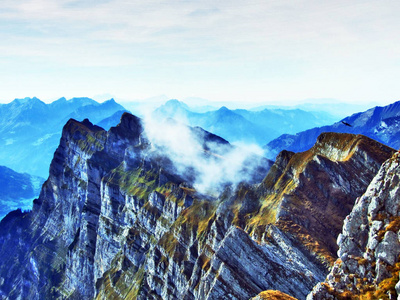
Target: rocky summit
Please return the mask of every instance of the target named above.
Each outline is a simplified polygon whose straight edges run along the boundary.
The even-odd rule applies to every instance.
[[[348,134],[322,133],[314,146],[303,153],[281,152],[273,165],[264,159],[247,180],[234,185],[226,183],[218,193],[208,193],[196,189],[196,170],[186,168],[182,173],[164,151],[152,144],[142,120],[125,112],[118,126],[106,131],[87,120],[80,122],[71,119],[64,127],[60,143],[50,167],[50,174],[31,212],[13,211],[0,222],[0,296],[6,299],[248,299],[305,299],[316,284],[323,281],[332,265],[338,274],[347,268],[359,269],[357,257],[363,257],[367,282],[378,267],[382,281],[394,275],[392,266],[399,253],[390,241],[397,238],[397,223],[395,202],[386,203],[385,196],[396,194],[389,188],[396,185],[394,173],[387,162],[372,183],[375,187],[362,196],[384,161],[392,157],[394,150],[364,136]],[[225,160],[231,148],[226,141],[198,128],[191,130],[202,146],[202,155],[211,161]],[[342,263],[338,263],[336,239],[344,222],[346,230],[340,235],[339,254]],[[366,243],[372,250],[364,257],[360,246]],[[358,216],[345,218],[351,211],[358,196],[353,213],[360,206]],[[369,228],[374,228],[377,238],[369,242]],[[360,228],[362,235],[355,237],[351,236],[353,228]],[[358,277],[347,276],[348,281],[358,283]],[[374,215],[363,217],[366,210]],[[215,154],[216,146],[224,148]],[[387,186],[385,194],[379,194]]]

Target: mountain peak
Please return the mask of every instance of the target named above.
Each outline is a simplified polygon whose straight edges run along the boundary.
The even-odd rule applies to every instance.
[[[23,98],[16,98],[13,102],[24,105],[26,104],[31,105],[31,104],[44,103],[41,100],[36,97],[27,97]]]
[[[345,133],[326,132],[320,134],[315,145],[311,149],[315,154],[322,155],[333,161],[343,161],[347,160],[358,150],[367,151],[376,158],[388,155],[391,150],[386,146],[366,136],[359,134],[356,135]]]
[[[217,111],[224,112],[231,112],[231,110],[230,110],[225,106],[221,106],[223,107],[219,107],[221,108]]]
[[[141,119],[127,112],[124,112],[121,117],[120,122],[116,127],[111,127],[109,131],[113,134],[120,137],[120,138],[124,138],[138,140],[139,136],[143,131],[143,127],[141,121]]]
[[[167,101],[163,106],[169,108],[182,108],[188,110],[190,110],[189,109],[188,105],[183,102],[176,99],[171,99]]]
[[[88,131],[93,132],[104,131],[104,129],[96,125],[95,125],[88,119],[87,118],[80,122],[76,120],[71,118],[66,124],[64,127],[63,131],[63,135],[65,131],[70,133],[74,133],[79,128],[81,128],[82,129],[78,131]]]
[[[67,101],[67,102],[76,104],[85,105],[98,105],[100,104],[96,101],[90,98],[86,97],[74,97],[68,100]]]

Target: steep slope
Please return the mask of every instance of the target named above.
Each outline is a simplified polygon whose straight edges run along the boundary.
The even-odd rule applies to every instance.
[[[0,219],[4,217],[7,213],[18,208],[20,208],[24,210],[28,210],[32,209],[32,203],[33,199],[39,195],[44,179],[34,176],[28,174],[24,174],[18,173],[4,166],[0,166]]]
[[[0,104],[0,164],[8,167],[18,172],[31,174],[43,177],[47,177],[49,171],[48,167],[59,142],[62,129],[69,118],[74,117],[79,120],[90,117],[94,122],[98,122],[125,108],[111,100],[107,101],[101,104],[89,98],[75,98],[68,100],[61,98],[48,105],[36,98],[26,98],[24,99],[17,99],[8,104]]]
[[[394,150],[364,136],[358,135],[331,133],[324,133],[319,136],[315,145],[307,151],[295,154],[287,151],[282,152],[259,188],[261,194],[264,201],[256,222],[249,223],[249,227],[262,225],[267,220],[275,220],[276,226],[282,230],[291,233],[296,241],[304,246],[313,253],[318,253],[317,259],[328,267],[335,259],[337,250],[336,237],[340,232],[344,218],[351,210],[355,198],[363,193],[382,163],[390,156]],[[260,229],[253,227],[253,231]]]
[[[243,181],[236,188],[226,183],[221,194],[203,194],[195,189],[197,173],[187,168],[182,172],[152,141],[139,119],[129,114],[124,114],[119,125],[106,131],[86,120],[82,122],[70,120],[64,128],[61,140],[51,165],[50,174],[31,213],[13,212],[0,223],[0,290],[3,295],[13,298],[43,299],[60,297],[74,299],[249,299],[271,288],[303,300],[316,283],[323,280],[336,249],[332,244],[336,234],[335,229],[327,229],[328,223],[340,223],[351,208],[351,200],[364,192],[369,180],[379,168],[381,162],[391,155],[391,149],[362,136],[325,134],[313,148],[306,152],[298,154],[283,152],[261,184],[252,185]],[[233,148],[220,138],[198,128],[190,130],[202,144],[201,152],[208,163],[226,160]],[[184,145],[183,135],[178,140]],[[305,217],[314,216],[309,222]]]
[[[311,147],[315,142],[318,136],[323,132],[332,132],[362,134],[396,149],[400,148],[400,143],[397,137],[400,132],[400,101],[384,107],[375,107],[363,112],[361,112],[345,118],[342,121],[351,125],[351,127],[344,124],[341,121],[333,124],[334,125],[313,128],[305,131],[299,132],[294,135],[290,134],[285,134],[269,142],[265,147],[270,152],[269,156],[273,157],[283,150],[296,151],[294,152],[304,151]]]
[[[397,299],[400,294],[400,282],[399,278],[400,268],[400,243],[398,237],[400,233],[400,213],[398,200],[400,195],[399,183],[400,173],[400,153],[397,153],[383,164],[379,172],[375,177],[362,197],[358,198],[354,207],[351,212],[346,218],[342,232],[338,238],[339,249],[338,253],[339,257],[324,283],[317,285],[306,299]]]

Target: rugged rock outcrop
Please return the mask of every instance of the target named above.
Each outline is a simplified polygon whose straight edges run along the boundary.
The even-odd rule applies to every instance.
[[[151,145],[140,119],[129,114],[124,114],[119,125],[106,131],[86,120],[82,122],[71,120],[67,123],[50,168],[50,174],[31,213],[13,212],[0,223],[0,292],[3,297],[33,299],[63,298],[78,299],[248,299],[266,290],[274,289],[303,300],[316,283],[323,280],[331,263],[336,258],[334,241],[344,218],[350,211],[355,198],[363,193],[382,162],[391,156],[393,150],[362,136],[331,134],[323,134],[312,149],[303,153],[282,152],[261,184],[242,183],[235,188],[227,186],[219,196],[200,194],[193,186],[194,174],[177,172],[170,159]],[[203,141],[204,156],[219,160],[224,153],[210,154],[211,142],[226,145],[226,141],[199,129],[192,129]]]
[[[327,267],[335,261],[337,248],[336,239],[341,230],[344,218],[349,214],[354,204],[355,199],[362,194],[384,161],[393,154],[393,149],[387,147],[362,135],[357,135],[333,133],[324,133],[319,136],[315,145],[307,151],[299,153],[295,153],[284,151],[277,157],[277,161],[259,187],[264,199],[261,222],[272,218],[278,228],[293,235],[295,240],[317,255],[317,259],[324,263]]]
[[[400,153],[397,153],[383,164],[379,172],[375,177],[362,197],[358,198],[350,214],[346,217],[342,232],[338,238],[339,249],[338,254],[339,258],[335,263],[325,282],[318,284],[306,299],[398,299],[400,292],[400,283],[399,279],[400,265],[399,255],[400,251],[400,208],[399,204],[400,190]]]
[[[279,291],[269,290],[271,291],[265,291],[253,298],[250,299],[252,300],[296,300],[296,299],[290,296]]]

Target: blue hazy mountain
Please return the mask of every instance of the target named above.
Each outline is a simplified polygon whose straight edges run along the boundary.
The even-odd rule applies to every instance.
[[[260,111],[255,111],[240,109],[230,110],[224,106],[219,109],[201,113],[195,112],[188,106],[184,103],[177,100],[170,100],[153,112],[153,116],[167,118],[172,118],[178,120],[191,126],[199,126],[232,142],[255,143],[259,145],[264,145],[266,141],[271,140],[285,133],[295,133],[299,131],[331,123],[333,117],[320,117],[318,113],[313,113],[297,109],[290,110],[278,109],[264,109]]]
[[[0,164],[8,167],[18,172],[40,176],[46,178],[48,174],[49,165],[60,139],[62,128],[67,121],[71,118],[78,120],[89,118],[92,122],[96,124],[114,115],[114,114],[126,110],[122,106],[118,104],[112,99],[102,103],[99,103],[89,98],[74,98],[69,100],[61,98],[47,105],[36,97],[32,98],[16,99],[10,103],[6,104],[0,104]],[[118,124],[119,118],[115,123]]]
[[[282,109],[287,110],[300,109],[304,111],[310,112],[314,112],[319,117],[328,118],[336,118],[330,121],[333,122],[358,112],[366,110],[378,104],[375,103],[343,103],[335,99],[306,99],[301,103],[289,105],[264,105],[252,108],[251,111],[260,111],[266,109]]]
[[[383,107],[379,106],[374,107],[363,112],[356,113],[347,117],[340,121],[328,126],[318,127],[303,131],[296,134],[285,134],[269,142],[265,147],[271,155],[267,157],[272,158],[278,154],[282,150],[287,150],[297,152],[305,151],[311,147],[316,141],[318,136],[323,132],[332,132],[345,133],[362,134],[396,149],[400,148],[400,142],[399,138],[400,132],[400,101]]]
[[[44,179],[40,177],[31,175],[24,173],[24,174],[16,172],[4,166],[0,166],[0,220],[9,212],[18,208],[25,210],[30,210],[32,207],[32,200],[39,195]]]
[[[121,117],[125,112],[129,112],[128,111],[124,109],[125,110],[120,110],[116,112],[110,116],[106,118],[105,118],[96,124],[97,125],[107,130],[116,125],[119,124]]]

